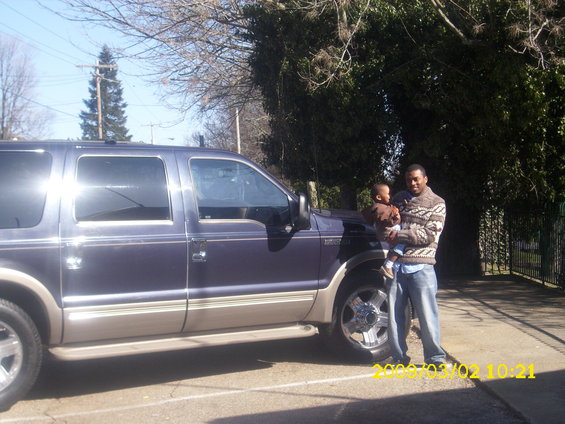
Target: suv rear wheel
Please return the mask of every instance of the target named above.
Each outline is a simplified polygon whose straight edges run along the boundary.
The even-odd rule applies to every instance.
[[[343,358],[360,362],[377,362],[385,359],[390,356],[387,331],[388,323],[388,311],[387,294],[382,283],[369,283],[373,281],[383,281],[379,274],[357,279],[343,287],[338,293],[334,306],[332,323],[320,326],[320,333],[327,345],[336,353]],[[407,328],[410,328],[411,320],[411,308],[407,307],[406,315]]]
[[[0,411],[8,409],[11,405],[24,396],[36,380],[42,360],[41,341],[35,325],[28,315],[16,305],[0,298]]]

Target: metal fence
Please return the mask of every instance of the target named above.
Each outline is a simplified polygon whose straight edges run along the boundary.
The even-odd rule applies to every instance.
[[[499,274],[508,273],[520,275],[540,282],[565,289],[565,259],[564,255],[565,241],[565,201],[535,212],[527,212],[505,211],[498,209],[492,209],[485,212],[481,221],[479,240],[483,274]]]

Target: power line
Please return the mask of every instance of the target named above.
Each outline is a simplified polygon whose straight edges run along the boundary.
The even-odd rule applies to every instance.
[[[128,87],[132,89],[132,91],[130,91],[138,100],[142,101],[142,99],[140,97],[130,84],[125,79],[124,82]],[[145,108],[146,110],[149,114],[151,114],[153,113],[149,110],[147,105],[135,105],[138,107],[140,106]],[[132,118],[135,120],[141,125],[141,121],[140,121],[136,118]],[[134,106],[129,104],[128,104],[128,106]]]
[[[142,104],[128,103],[128,106],[137,107],[163,107],[163,105],[159,104]]]
[[[37,50],[55,59],[69,64],[84,63],[84,56],[82,60],[68,53],[67,45],[73,46],[71,51],[81,56],[80,52],[87,54],[90,58],[96,58],[94,54],[86,52],[79,46],[73,43],[81,41],[73,35],[65,37],[65,29],[68,25],[60,24],[50,25],[48,20],[43,20],[42,14],[34,8],[28,8],[26,4],[22,2],[10,4],[12,0],[0,0],[0,6],[7,9],[0,16],[0,28],[0,32],[13,37],[21,36],[24,41],[28,41]],[[185,118],[175,119],[166,123],[158,116],[160,112],[155,109],[166,105],[150,104],[144,104],[148,100],[146,95],[140,96],[139,91],[146,88],[134,88],[136,81],[129,82],[127,78],[120,81],[127,86],[128,95],[140,100],[135,104],[127,104],[132,107],[144,108],[145,112],[156,122],[161,122],[159,128],[169,128],[178,125]],[[135,60],[131,52],[146,41],[142,40],[140,42],[122,49],[117,49],[117,59],[121,58],[129,64],[140,66],[139,59]],[[41,75],[41,79],[52,78],[44,84],[38,84],[38,88],[45,89],[64,83],[66,79]],[[74,115],[57,109],[57,105],[49,106],[30,99],[25,99],[32,103],[70,117],[77,119],[78,114]],[[139,113],[144,114],[142,110],[138,109],[138,113],[129,114],[128,120],[134,121],[136,126],[150,120],[145,118],[140,119]],[[119,72],[124,76],[142,79],[144,75],[140,74],[141,69],[137,68],[137,72]],[[40,5],[43,9],[64,19],[56,10]],[[95,44],[98,39],[90,35],[90,42]],[[58,39],[52,41],[50,36],[41,32],[45,31]],[[171,110],[168,117],[172,118],[177,113]],[[29,30],[23,29],[30,26],[25,21],[29,22],[33,25]],[[41,28],[41,31],[34,30],[34,26]],[[65,44],[61,44],[58,40],[62,40]],[[32,34],[32,38],[25,34]],[[90,32],[86,27],[82,28]],[[70,84],[72,80],[66,80]],[[21,21],[20,17],[26,20]],[[11,12],[15,13],[10,16]]]
[[[12,93],[12,95],[17,95],[24,100],[29,102],[59,113],[75,118],[79,118],[79,116],[78,115],[74,115],[69,113],[41,103],[31,99],[18,93],[14,93],[13,90],[10,89],[6,87],[4,89]]]
[[[90,53],[86,52],[65,38],[53,31],[49,28],[38,22],[30,18],[30,17],[14,8],[5,2],[0,0],[0,3],[13,11],[24,18],[29,21],[50,33],[54,35],[60,39],[68,43],[81,52],[88,55],[93,55]]]
[[[19,31],[8,25],[0,22],[0,25],[4,26],[20,35],[21,36],[30,40],[36,43],[66,56],[70,56],[68,54],[60,51],[34,39],[28,36],[27,36]],[[74,64],[68,60],[48,52],[36,46],[34,46],[34,47],[50,56],[54,57],[59,60],[72,64]],[[3,31],[0,31],[9,36],[11,36],[11,34],[9,34]]]
[[[10,6],[6,5],[6,3],[0,0],[0,3],[5,5],[15,12],[22,16],[31,22],[46,30],[50,33],[56,36],[60,39],[70,44],[81,52],[86,53],[82,50],[68,40],[56,33],[51,30],[43,25],[42,25],[30,18]],[[130,84],[126,82],[130,89],[131,88],[134,95],[140,100],[141,100],[137,93]],[[3,24],[4,25],[20,34],[25,37],[22,33],[12,28],[7,25]],[[102,76],[103,79],[112,82],[117,82],[108,79]],[[38,42],[29,37],[28,37],[31,41]],[[64,60],[58,57],[54,56],[58,59]],[[137,105],[141,106],[145,107],[145,105]],[[53,49],[54,50],[60,52],[59,50]],[[155,105],[156,107],[161,105]],[[71,63],[69,62],[65,60],[68,63]],[[44,52],[48,54],[50,53]]]
[[[50,83],[44,84],[40,83],[36,84],[36,87],[41,88],[45,88],[62,86],[66,86],[70,84],[71,83],[76,83],[84,81],[84,80],[83,76],[79,79],[62,81],[55,83]]]
[[[75,118],[75,119],[80,117],[78,115],[74,115],[69,113],[52,107],[35,101],[27,98],[23,96],[21,96],[23,99],[30,102],[46,108],[65,115]]]
[[[83,105],[83,103],[81,102],[70,102],[68,103],[62,103],[53,105],[52,107],[67,106],[72,106]]]

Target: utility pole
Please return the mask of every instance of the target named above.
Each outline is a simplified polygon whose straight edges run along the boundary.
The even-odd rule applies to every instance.
[[[102,106],[101,93],[100,82],[102,78],[102,75],[99,70],[102,68],[110,69],[117,68],[117,65],[113,64],[100,64],[100,62],[97,58],[96,65],[75,65],[78,67],[85,68],[83,67],[95,68],[94,76],[95,76],[97,95],[97,101],[98,123],[98,136],[101,141],[103,138],[102,112]]]
[[[154,124],[151,120],[150,124],[146,125],[141,125],[144,126],[149,126],[150,128],[151,140],[151,144],[154,144],[154,132],[153,127],[160,124]]]

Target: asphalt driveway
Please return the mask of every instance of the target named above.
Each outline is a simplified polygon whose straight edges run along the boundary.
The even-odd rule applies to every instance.
[[[35,387],[28,397],[0,415],[1,423],[162,423],[367,423],[488,423],[515,424],[524,422],[502,403],[468,379],[456,378],[442,379],[423,376],[419,378],[394,377],[374,379],[371,365],[339,363],[329,354],[317,336],[312,338],[266,342],[128,357],[67,363],[47,362]],[[421,361],[421,344],[415,332],[409,337],[410,353],[416,362]]]

